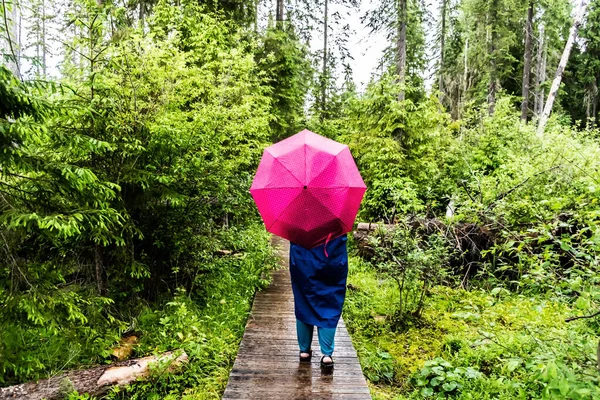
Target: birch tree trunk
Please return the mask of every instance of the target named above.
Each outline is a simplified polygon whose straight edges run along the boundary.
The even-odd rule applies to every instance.
[[[19,38],[18,15],[19,17],[18,8],[18,4],[16,0],[12,0],[12,2],[8,2],[7,0],[2,0],[2,13],[4,29],[6,33],[6,39],[8,48],[10,52],[10,59],[7,66],[17,78],[22,79],[20,72],[19,53]]]
[[[530,79],[532,55],[532,28],[533,22],[534,4],[533,0],[529,0],[529,5],[526,23],[524,58],[524,60],[522,90],[523,101],[521,107],[521,123],[527,123],[527,118],[529,106],[529,99]]]
[[[398,101],[403,101],[405,98],[405,87],[404,89],[406,74],[406,34],[407,12],[407,0],[399,0],[398,5],[398,26],[397,49],[397,67],[398,81],[401,86],[401,88],[398,94]]]
[[[538,136],[543,136],[545,128],[561,83],[563,73],[567,64],[573,44],[577,36],[578,31],[583,19],[587,5],[587,0],[581,0],[576,13],[571,30],[555,75],[545,106],[540,118],[537,132]]]

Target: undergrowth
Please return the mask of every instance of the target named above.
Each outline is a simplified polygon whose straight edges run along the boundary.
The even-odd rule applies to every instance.
[[[553,294],[517,294],[500,287],[490,291],[475,289],[468,291],[442,286],[434,287],[419,323],[402,324],[402,329],[395,329],[394,310],[388,306],[396,303],[399,295],[397,286],[393,281],[382,278],[370,264],[357,257],[351,257],[349,278],[350,288],[346,301],[344,315],[359,355],[363,371],[368,379],[374,399],[410,399],[433,398],[482,399],[594,399],[600,396],[600,378],[597,371],[596,354],[599,326],[592,320],[578,320],[567,323],[564,318],[579,314],[577,306]]]
[[[185,351],[189,360],[177,373],[168,373],[165,366],[155,366],[149,378],[123,388],[115,388],[103,398],[110,399],[219,399],[223,393],[242,335],[255,290],[267,285],[263,272],[273,268],[276,262],[269,244],[269,236],[258,224],[243,230],[229,229],[221,238],[225,255],[214,256],[210,265],[198,266],[211,272],[202,279],[203,286],[189,292],[182,288],[152,303],[114,305],[112,318],[108,320],[95,320],[78,330],[60,329],[57,334],[45,331],[36,331],[8,325],[0,327],[2,337],[20,338],[22,343],[15,354],[20,365],[29,359],[30,371],[19,370],[19,378],[24,379],[57,374],[67,369],[86,364],[111,362],[110,352],[122,334],[136,334],[140,338],[131,358],[172,351]],[[68,399],[91,399],[88,395],[72,393]],[[4,341],[0,345],[12,349],[13,343]],[[1,362],[5,367],[9,361],[5,359]]]

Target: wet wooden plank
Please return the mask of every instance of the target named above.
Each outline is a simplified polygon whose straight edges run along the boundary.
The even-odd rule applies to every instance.
[[[250,369],[265,370],[270,370],[274,371],[279,370],[288,370],[296,368],[299,364],[297,358],[282,360],[278,360],[275,365],[273,361],[267,360],[254,361],[244,360],[235,362],[234,367],[231,373],[234,374],[241,370],[246,371]],[[358,359],[344,359],[336,358],[335,371],[354,372],[362,372],[357,360]],[[315,358],[306,368],[308,368],[315,374],[320,374],[321,372],[319,365],[319,358]]]
[[[273,272],[271,285],[264,291],[257,293],[241,344],[222,399],[268,400],[275,399],[313,399],[317,400],[356,399],[371,399],[367,385],[346,327],[342,318],[336,331],[334,358],[336,364],[333,371],[322,371],[319,364],[320,356],[316,329],[313,340],[313,357],[311,363],[300,363],[298,359],[298,348],[296,334],[293,297],[287,265],[289,244],[281,239],[274,238],[280,265],[286,268]]]
[[[246,395],[258,393],[279,394],[279,399],[285,399],[289,396],[301,395],[308,399],[312,399],[312,394],[362,394],[362,399],[370,399],[370,393],[367,385],[334,386],[327,382],[319,383],[312,383],[312,381],[307,381],[303,379],[299,379],[291,384],[286,382],[280,385],[261,383],[254,384],[252,381],[239,383],[240,382],[233,382],[229,383],[222,399],[233,398],[231,392],[245,392]]]
[[[323,393],[318,393],[302,394],[301,392],[297,393],[287,394],[283,398],[281,393],[259,392],[249,393],[242,391],[229,390],[223,399],[254,400],[304,400],[308,399],[315,400],[361,400],[370,399],[370,395],[368,398],[365,394],[357,394],[347,393],[343,394]]]
[[[251,355],[261,355],[265,353],[278,355],[282,353],[290,354],[294,354],[298,352],[298,344],[289,344],[283,345],[275,343],[276,344],[260,344],[256,343],[242,342],[239,349],[239,353]],[[356,358],[356,351],[350,346],[343,346],[338,343],[335,346],[334,352],[337,357],[351,357]]]
[[[292,367],[287,369],[279,368],[276,370],[266,367],[267,368],[261,368],[254,366],[251,368],[245,368],[239,367],[231,373],[230,377],[237,376],[246,376],[253,375],[257,376],[266,375],[277,376],[281,375],[298,376],[312,376],[313,373],[311,364],[306,367],[308,368],[296,368]],[[362,371],[358,368],[351,369],[335,368],[330,374],[334,377],[362,377]]]

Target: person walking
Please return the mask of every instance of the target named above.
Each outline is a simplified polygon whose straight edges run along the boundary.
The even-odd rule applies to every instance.
[[[322,369],[332,369],[334,365],[333,355],[334,349],[334,339],[337,325],[342,313],[342,309],[345,298],[348,269],[347,237],[345,234],[311,249],[307,249],[290,241],[290,273],[295,306],[296,325],[301,362],[310,362],[312,357],[312,342],[314,329],[316,325],[319,344],[322,355],[320,363]]]

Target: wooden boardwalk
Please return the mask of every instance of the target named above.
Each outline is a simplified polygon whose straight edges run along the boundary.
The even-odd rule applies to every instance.
[[[273,238],[281,265],[287,267],[273,272],[273,280],[268,289],[257,293],[241,344],[222,399],[270,400],[275,399],[291,400],[296,399],[358,399],[365,400],[371,397],[354,348],[343,320],[339,323],[335,338],[335,349],[334,353],[335,367],[332,372],[321,371],[319,362],[321,357],[315,328],[312,346],[313,358],[311,363],[300,363],[296,333],[293,297],[288,269],[289,245],[287,241],[277,238]]]

